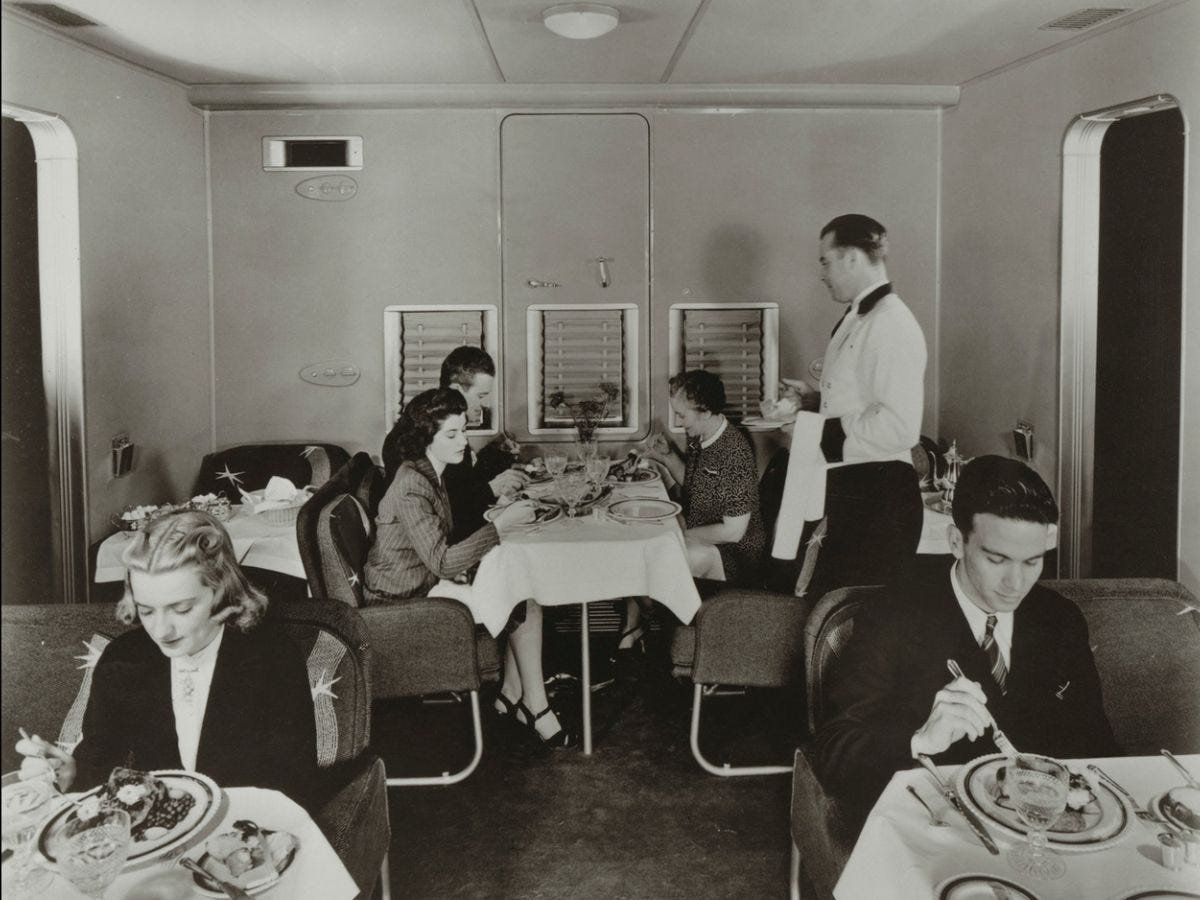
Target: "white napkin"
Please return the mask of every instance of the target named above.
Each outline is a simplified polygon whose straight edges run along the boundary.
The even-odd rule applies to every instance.
[[[297,489],[289,479],[278,476],[272,476],[261,494],[261,498],[255,498],[253,512],[257,514],[268,510],[287,508],[297,504],[297,500],[302,503],[304,498],[305,492]]]
[[[771,554],[776,559],[795,560],[805,521],[818,521],[824,514],[826,479],[826,463],[820,448],[824,419],[820,414],[811,412],[798,412],[792,429],[787,472]]]

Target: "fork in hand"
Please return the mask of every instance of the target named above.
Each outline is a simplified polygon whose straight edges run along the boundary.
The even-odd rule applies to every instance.
[[[1014,758],[1018,755],[1018,751],[988,712],[991,719],[992,738],[997,748],[1007,757]],[[965,677],[960,667],[954,659],[947,659],[947,666],[952,675],[956,677]]]

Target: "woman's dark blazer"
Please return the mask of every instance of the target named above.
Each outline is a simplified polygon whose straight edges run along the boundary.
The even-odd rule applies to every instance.
[[[309,809],[318,801],[315,717],[305,661],[296,645],[274,624],[264,622],[247,634],[226,626],[215,665],[201,732],[195,768],[223,787],[251,786],[279,790]],[[170,662],[144,630],[139,628],[119,636],[106,648],[96,667],[83,724],[83,739],[74,752],[78,770],[76,787],[88,788],[105,781],[114,766],[130,766],[141,770],[181,768],[171,695]]]

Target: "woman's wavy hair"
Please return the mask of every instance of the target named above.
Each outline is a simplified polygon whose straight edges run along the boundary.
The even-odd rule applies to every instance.
[[[192,565],[197,567],[201,583],[214,591],[214,614],[230,607],[237,610],[226,622],[240,631],[249,631],[266,615],[268,598],[249,582],[239,565],[230,537],[220,522],[206,512],[184,511],[157,518],[135,533],[135,539],[124,552],[122,559],[127,570],[124,593],[116,608],[116,617],[125,624],[133,624],[138,619],[129,573],[135,571],[152,574],[170,572]]]
[[[682,391],[684,396],[697,411],[707,411],[715,415],[721,413],[726,405],[726,393],[722,380],[714,373],[704,370],[697,369],[679,373],[669,379],[669,392],[672,397]]]
[[[404,461],[422,458],[445,420],[452,415],[466,415],[467,403],[462,393],[451,388],[438,388],[421,392],[406,405],[400,417],[385,441],[383,460],[388,476],[392,475]]]

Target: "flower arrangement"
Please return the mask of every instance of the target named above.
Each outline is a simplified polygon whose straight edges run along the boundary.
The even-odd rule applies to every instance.
[[[547,398],[548,405],[560,416],[569,416],[573,421],[581,442],[588,443],[594,440],[596,429],[609,418],[611,406],[620,396],[620,388],[611,382],[602,382],[598,387],[598,395],[573,402],[568,401],[563,391],[556,391]]]

